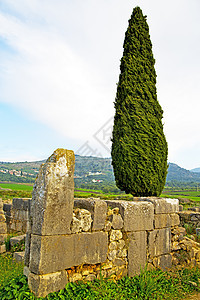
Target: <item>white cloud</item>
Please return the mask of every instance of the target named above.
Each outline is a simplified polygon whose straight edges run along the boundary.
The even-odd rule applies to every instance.
[[[80,0],[68,1],[60,0],[56,1],[50,0],[4,0],[5,9],[0,12],[0,35],[14,52],[8,52],[3,48],[1,49],[0,70],[1,101],[5,101],[22,110],[32,118],[42,122],[67,137],[79,140],[80,144],[91,138],[94,147],[98,147],[91,137],[114,113],[113,103],[115,96],[124,36],[133,7],[140,5],[147,17],[152,41],[158,79],[158,98],[164,110],[165,131],[169,145],[169,159],[178,162],[181,156],[185,157],[185,163],[190,155],[192,146],[200,150],[200,145],[197,141],[198,131],[200,127],[200,119],[198,115],[200,107],[198,86],[200,81],[199,68],[200,37],[199,0],[188,1],[184,0],[170,1],[164,3],[158,0],[130,1],[125,4],[123,0]],[[188,155],[182,154],[182,149],[188,147]],[[200,161],[195,161],[197,167]]]

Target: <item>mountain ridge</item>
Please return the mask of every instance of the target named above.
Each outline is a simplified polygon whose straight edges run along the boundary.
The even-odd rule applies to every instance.
[[[88,178],[92,180],[96,180],[98,174],[98,179],[102,181],[114,183],[114,178],[113,169],[111,163],[111,158],[102,158],[90,156],[85,156],[75,155],[75,175],[76,182],[84,182],[83,178]],[[39,170],[40,165],[46,161],[41,159],[40,161],[26,162],[17,162],[13,163],[7,162],[0,162],[0,181],[10,181],[26,183],[27,182],[34,182],[36,176]],[[174,163],[169,163],[168,173],[167,176],[166,183],[174,181],[183,182],[200,182],[200,168],[189,170],[183,168]],[[194,170],[199,170],[198,172],[194,172]]]

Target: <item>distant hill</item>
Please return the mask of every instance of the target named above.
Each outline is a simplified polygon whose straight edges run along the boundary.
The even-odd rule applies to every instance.
[[[167,177],[167,182],[176,180],[174,181],[185,182],[191,182],[195,181],[196,182],[200,182],[200,173],[194,172],[192,172],[183,168],[182,168],[176,164],[172,163],[169,163],[169,165]]]
[[[76,187],[83,187],[92,188],[96,187],[103,188],[110,186],[115,187],[115,182],[112,165],[111,164],[111,158],[104,158],[83,156],[75,155],[75,183]],[[33,183],[36,177],[39,170],[40,165],[46,161],[44,159],[43,161],[25,162],[12,163],[0,162],[0,181],[9,181],[27,183]],[[200,181],[200,168],[193,169],[192,171],[187,170],[173,163],[169,163],[167,178],[166,182],[168,186],[172,183],[173,184],[194,182],[199,183]]]
[[[189,171],[194,172],[200,173],[198,172],[200,172],[200,168],[195,168]]]

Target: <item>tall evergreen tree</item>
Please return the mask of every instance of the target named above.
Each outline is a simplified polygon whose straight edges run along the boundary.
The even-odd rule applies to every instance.
[[[166,140],[163,131],[163,126],[162,122],[163,114],[162,108],[157,100],[155,62],[152,51],[152,44],[150,38],[148,25],[146,21],[146,16],[143,16],[142,10],[137,6],[133,11],[128,28],[125,35],[123,56],[121,60],[120,73],[115,102],[115,112],[112,143],[112,161],[116,183],[120,189],[135,196],[159,196],[164,188],[167,172],[167,159],[168,149]]]

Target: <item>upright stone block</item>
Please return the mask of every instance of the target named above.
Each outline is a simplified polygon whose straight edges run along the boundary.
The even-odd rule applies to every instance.
[[[73,210],[74,188],[74,182],[73,178],[75,159],[74,152],[69,150],[61,149],[57,149],[47,161],[45,164],[41,165],[38,176],[34,185],[31,206],[32,229],[32,233],[38,235],[45,235],[68,234],[70,233],[70,225],[72,220]]]
[[[59,291],[60,289],[64,289],[64,288],[68,281],[67,274],[65,270],[57,272],[50,274],[42,275],[38,275],[31,273],[29,273],[28,278],[28,282],[30,290],[37,296],[40,297],[44,297],[50,293],[53,292]]]
[[[169,254],[171,251],[171,232],[170,228],[166,228],[162,229],[159,229],[151,231],[148,234],[148,247],[149,253],[151,258],[165,254]]]
[[[106,201],[107,203],[111,208],[118,207],[124,222],[124,230],[128,232],[131,231],[140,231],[151,230],[153,229],[154,213],[154,207],[152,203],[144,201],[123,201],[117,200],[119,201]]]
[[[143,270],[144,268],[146,263],[147,255],[146,251],[147,245],[147,233],[144,231],[139,231],[141,232],[137,232],[129,233],[128,236],[129,243],[128,250],[128,275],[131,276],[135,276],[135,275],[140,273],[142,268]]]
[[[85,209],[91,212],[92,217],[93,221],[92,226],[92,230],[95,231],[101,230],[103,229],[105,225],[107,209],[107,205],[105,201],[99,199],[91,198],[89,199],[75,199],[74,202],[74,207],[79,207],[77,208]]]

